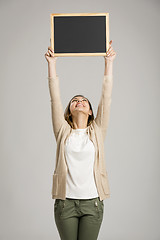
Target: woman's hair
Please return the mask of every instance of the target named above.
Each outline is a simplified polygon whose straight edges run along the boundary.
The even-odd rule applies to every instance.
[[[73,128],[73,123],[71,114],[70,109],[70,105],[73,98],[79,96],[83,97],[85,96],[81,95],[76,95],[73,97],[72,98],[69,102],[65,110],[64,115],[65,120],[69,123],[72,128]],[[87,128],[90,124],[91,126],[92,121],[94,120],[94,116],[92,107],[90,101],[89,102],[88,98],[84,97],[88,100],[88,101],[90,108],[91,111],[92,109],[92,115],[89,115],[88,119]]]

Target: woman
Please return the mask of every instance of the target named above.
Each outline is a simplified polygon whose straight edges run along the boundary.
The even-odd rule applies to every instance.
[[[61,239],[64,240],[96,240],[98,236],[103,217],[104,209],[103,199],[110,197],[110,193],[104,155],[104,141],[108,125],[113,81],[113,77],[112,73],[113,67],[113,60],[115,59],[116,53],[111,46],[112,40],[109,43],[109,48],[105,57],[105,68],[101,98],[98,108],[96,118],[94,118],[93,110],[90,102],[84,95],[75,95],[70,101],[64,112],[61,101],[59,85],[59,78],[56,73],[56,63],[57,57],[54,56],[54,50],[49,46],[45,56],[48,63],[48,81],[51,100],[51,105],[53,129],[57,144],[56,159],[56,166],[53,174],[52,193],[52,199],[55,199],[54,206],[54,215],[57,228]]]

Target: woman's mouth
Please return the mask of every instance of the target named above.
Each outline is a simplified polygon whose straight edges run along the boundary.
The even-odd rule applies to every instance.
[[[84,107],[83,106],[82,104],[77,104],[76,107],[80,106]]]

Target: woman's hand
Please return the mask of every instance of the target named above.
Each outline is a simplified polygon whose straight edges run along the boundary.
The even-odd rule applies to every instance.
[[[46,52],[45,57],[48,63],[54,63],[55,64],[57,59],[58,58],[54,56],[54,50],[50,47],[48,47],[48,51]]]
[[[114,62],[112,61],[114,60],[116,56],[116,52],[114,50],[111,46],[112,42],[112,39],[109,43],[109,48],[106,54],[108,56],[104,56],[105,61],[109,62],[108,61]]]

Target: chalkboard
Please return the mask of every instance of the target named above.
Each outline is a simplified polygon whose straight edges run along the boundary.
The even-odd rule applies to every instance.
[[[109,13],[65,13],[61,14],[55,13],[57,14],[51,14],[51,46],[54,50],[55,56],[106,56],[106,53],[109,47]]]

